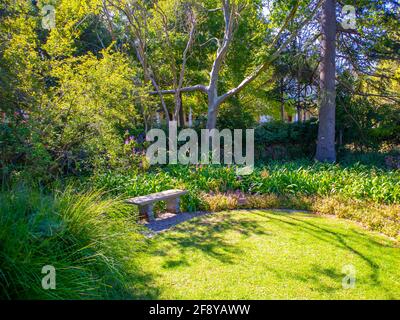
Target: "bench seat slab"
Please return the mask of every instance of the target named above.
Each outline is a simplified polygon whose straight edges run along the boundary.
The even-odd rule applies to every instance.
[[[166,200],[177,198],[181,196],[186,194],[188,192],[185,190],[180,190],[176,189],[174,190],[169,190],[157,193],[151,194],[145,196],[141,196],[130,199],[127,200],[127,203],[138,205],[145,205],[153,203],[159,201],[168,201]]]
[[[180,213],[180,196],[184,195],[188,192],[185,190],[174,189],[148,195],[144,196],[137,197],[130,199],[126,200],[127,203],[137,205],[139,209],[140,216],[146,217],[147,215],[148,221],[154,221],[155,217],[153,211],[153,203],[160,201],[166,201],[167,207],[168,212],[175,213]]]

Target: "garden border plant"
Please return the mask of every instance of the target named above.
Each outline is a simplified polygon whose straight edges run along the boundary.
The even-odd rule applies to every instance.
[[[358,164],[344,167],[339,165],[317,164],[306,160],[297,162],[280,163],[272,162],[261,167],[256,167],[254,173],[248,176],[236,176],[234,167],[222,166],[185,166],[177,165],[155,168],[148,172],[130,175],[125,173],[103,173],[92,178],[89,183],[113,191],[115,195],[138,196],[175,188],[186,189],[190,192],[182,200],[182,206],[184,211],[218,211],[227,209],[248,208],[286,208],[310,211],[323,214],[333,214],[337,216],[358,221],[370,229],[382,232],[393,237],[398,237],[400,233],[400,171],[389,171],[373,167],[369,167]],[[163,210],[162,206],[155,209]]]

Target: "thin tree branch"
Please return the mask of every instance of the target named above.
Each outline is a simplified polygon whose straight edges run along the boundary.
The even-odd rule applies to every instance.
[[[249,84],[258,77],[258,75],[271,65],[271,63],[277,59],[281,53],[287,46],[297,35],[301,28],[295,31],[297,32],[293,32],[289,38],[275,51],[273,55],[268,58],[264,63],[260,65],[235,88],[230,90],[218,98],[218,104],[223,102],[230,97],[238,93],[242,90]],[[320,5],[321,5],[322,1],[320,0],[312,12],[307,18],[302,21],[300,25],[303,26],[307,24],[314,16]],[[291,11],[288,16],[284,24],[287,26],[289,22],[293,20],[297,11],[298,7],[298,0],[297,3]]]

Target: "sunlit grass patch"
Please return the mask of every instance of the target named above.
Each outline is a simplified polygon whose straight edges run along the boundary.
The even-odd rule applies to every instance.
[[[400,299],[400,250],[397,242],[385,237],[366,231],[354,223],[339,219],[331,219],[310,214],[298,213],[292,214],[257,210],[224,212],[201,217],[177,226],[173,229],[154,238],[149,250],[137,257],[152,277],[162,299],[366,299]],[[341,268],[348,265],[354,266],[356,271],[355,289],[345,289],[341,286],[344,275]]]

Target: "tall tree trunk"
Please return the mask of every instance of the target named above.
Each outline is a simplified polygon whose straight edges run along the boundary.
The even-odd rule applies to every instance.
[[[180,127],[184,127],[185,125],[185,120],[183,107],[182,98],[182,94],[183,93],[179,92],[179,105],[180,103],[179,108],[179,118],[178,116],[179,121],[179,125]]]
[[[210,130],[216,128],[217,116],[217,111],[212,109],[209,109],[208,113],[207,122],[206,128]]]
[[[188,127],[191,128],[192,128],[193,124],[193,120],[192,107],[190,107],[190,109],[188,117]]]
[[[302,121],[303,123],[306,122],[307,118],[307,105],[306,101],[308,92],[307,89],[307,85],[305,85],[304,90],[304,95],[303,112],[303,116]]]
[[[298,62],[297,65],[297,81],[296,100],[296,122],[300,123],[301,121],[301,74],[301,67]],[[300,44],[298,45],[299,38],[298,40],[297,36],[295,40],[294,38],[294,49],[296,56],[300,50]]]
[[[296,109],[297,115],[297,122],[301,122],[301,88],[300,79],[299,81],[300,76],[298,72],[297,87],[297,105]]]
[[[217,120],[217,110],[218,106],[214,103],[213,102],[209,102],[208,104],[208,108],[207,123],[206,128],[210,130],[216,128]]]
[[[319,123],[318,138],[316,154],[316,160],[323,162],[336,162],[335,137],[335,114],[336,104],[335,71],[336,45],[335,41],[336,35],[336,12],[335,10],[336,0],[324,0],[322,7],[321,28],[322,33],[321,52],[320,77],[320,102]]]
[[[215,83],[212,83],[208,89],[208,110],[207,123],[206,128],[210,130],[216,128],[217,118],[218,108],[220,104],[218,100],[218,89],[216,81]]]
[[[281,106],[280,110],[281,116],[281,121],[284,122],[285,120],[285,108],[284,91],[284,80],[282,77],[280,85],[280,90]]]

